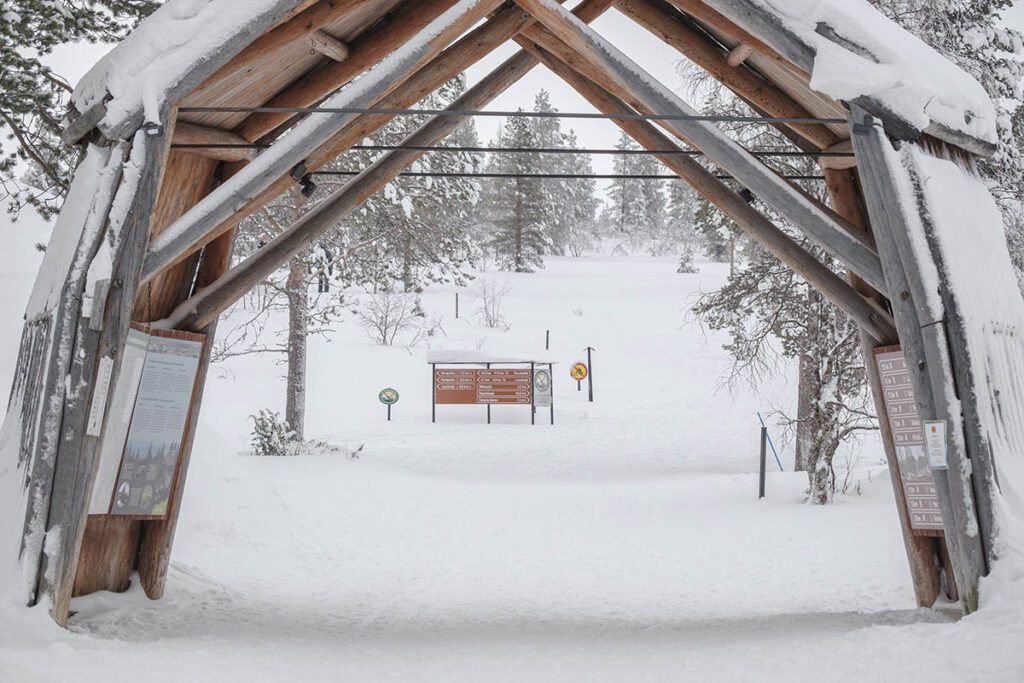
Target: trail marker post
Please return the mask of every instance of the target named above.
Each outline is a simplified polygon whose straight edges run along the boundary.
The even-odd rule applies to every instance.
[[[597,350],[592,347],[586,347],[587,357],[587,361],[588,375],[587,375],[589,399],[590,404],[594,402],[593,373],[592,352]]]
[[[760,447],[759,487],[759,500],[766,498],[766,471],[768,435],[767,427],[762,426],[761,430]]]

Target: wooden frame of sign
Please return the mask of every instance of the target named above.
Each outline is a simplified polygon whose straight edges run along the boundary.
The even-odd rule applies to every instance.
[[[186,436],[191,432],[199,398],[198,368],[208,339],[202,334],[161,329],[133,322],[125,353],[134,363],[115,388],[115,396],[104,434],[99,476],[96,481],[89,516],[141,521],[165,520],[176,504],[176,493],[179,489]]]

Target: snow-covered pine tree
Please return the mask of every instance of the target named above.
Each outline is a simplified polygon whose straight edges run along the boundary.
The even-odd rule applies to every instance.
[[[14,3],[0,1],[0,131],[4,137],[0,159],[0,197],[10,198],[8,209],[15,216],[24,205],[32,206],[45,217],[52,216],[62,205],[77,158],[77,150],[65,146],[59,139],[72,88],[67,81],[45,64],[45,57],[61,44],[80,42],[114,42],[161,3],[155,0],[91,0],[87,2],[54,2],[50,0],[19,0]]]
[[[612,219],[618,243],[615,248],[616,253],[626,253],[641,249],[645,249],[654,254],[665,253],[666,232],[668,223],[663,181],[653,179],[621,178],[615,180],[609,191],[611,206],[609,214]],[[651,155],[634,153],[642,149],[627,134],[622,133],[615,148],[626,153],[615,156],[614,167],[616,175],[637,176],[648,176],[664,174],[664,167]]]
[[[493,251],[498,265],[501,269],[524,273],[543,267],[543,257],[549,250],[551,238],[545,233],[548,200],[539,179],[522,177],[492,178],[484,187],[486,219],[491,234],[488,245]],[[530,119],[523,116],[511,116],[505,122],[492,146],[522,149],[538,149],[537,137]],[[512,175],[535,174],[539,164],[537,153],[520,153],[493,154],[487,164],[487,172]]]
[[[597,182],[591,178],[574,178],[562,181],[560,194],[554,204],[558,206],[556,226],[559,253],[567,253],[578,258],[594,246],[598,235],[596,220],[598,201],[595,195]],[[561,172],[567,175],[588,176],[593,174],[593,166],[591,157],[584,153],[562,155],[559,160]],[[570,130],[563,138],[565,147],[569,149],[578,149],[579,145],[575,131]]]
[[[695,226],[695,218],[697,207],[697,194],[687,182],[680,181],[669,181],[668,186],[667,231],[671,236],[675,247],[680,255],[678,272],[682,274],[689,274],[700,272],[692,262],[699,242]]]

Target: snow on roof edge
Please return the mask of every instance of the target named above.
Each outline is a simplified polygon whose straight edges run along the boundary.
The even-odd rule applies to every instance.
[[[837,100],[856,101],[873,113],[895,124],[896,129],[888,131],[903,137],[914,137],[925,132],[982,156],[994,153],[998,142],[997,115],[992,99],[975,79],[911,33],[896,24],[864,0],[704,0],[736,24],[765,41],[801,68],[811,72],[811,88]]]
[[[101,104],[107,109],[96,125],[107,138],[125,139],[144,123],[162,124],[160,113],[166,102],[180,99],[257,38],[282,20],[302,0],[247,0],[243,3],[235,0],[168,0],[98,62],[79,82],[72,97],[72,103],[80,118]]]

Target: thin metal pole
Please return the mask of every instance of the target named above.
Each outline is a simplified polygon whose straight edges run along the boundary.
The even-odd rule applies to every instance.
[[[392,413],[392,409],[391,411],[392,406],[389,404],[387,407],[387,421],[389,422],[391,421]]]
[[[530,375],[531,397],[531,425],[536,425],[536,409],[535,394],[536,390],[535,383],[535,365],[532,361],[530,364]]]
[[[554,374],[553,369],[553,364],[549,363],[548,365],[549,371],[550,399],[550,423],[553,427],[555,423],[554,396],[553,383]]]
[[[550,350],[550,330],[546,330],[546,337],[545,348],[546,350]]]
[[[487,412],[487,423],[489,426],[492,422],[491,409],[491,404],[488,403],[486,406]],[[486,363],[486,367],[489,371],[491,369],[491,365]]]
[[[501,173],[479,172],[401,172],[395,177],[420,178],[448,178],[515,179],[519,178],[536,179],[583,179],[606,180],[649,180],[686,182],[677,175],[665,174],[580,174],[558,173]],[[321,171],[312,171],[309,176],[332,177],[355,177],[360,175],[361,171]],[[779,177],[790,180],[824,180],[824,175],[804,174],[787,174]],[[734,180],[734,176],[727,174],[714,174],[715,178],[721,180]]]
[[[593,373],[592,353],[595,349],[591,347],[586,347],[587,354],[588,376],[587,374],[588,383],[589,403],[594,403]]]
[[[767,447],[768,431],[766,427],[762,427],[761,431],[760,452],[759,488],[759,499],[764,499],[766,496],[766,467]]]
[[[460,315],[459,304],[459,294],[457,291],[455,294],[455,319],[459,319]]]
[[[437,376],[436,364],[431,364],[432,372],[432,376],[431,380],[432,384],[432,423],[436,423],[436,404]]]

